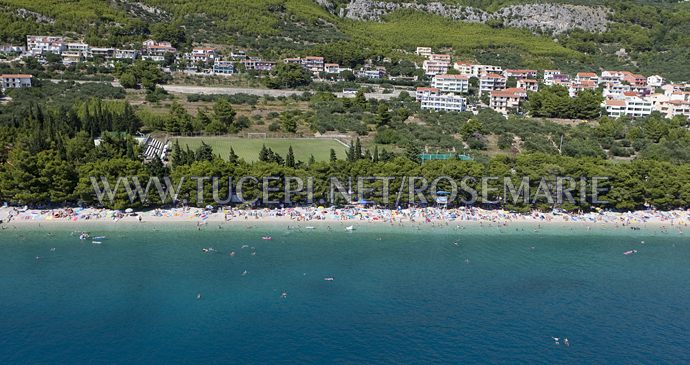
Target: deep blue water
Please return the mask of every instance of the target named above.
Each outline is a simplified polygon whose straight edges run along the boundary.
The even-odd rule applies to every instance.
[[[284,227],[210,227],[202,232],[169,224],[156,232],[144,224],[125,230],[111,226],[91,227],[92,234],[108,236],[99,246],[76,238],[67,227],[34,231],[10,229],[0,232],[0,364],[94,364],[177,363],[270,364],[381,363],[410,364],[449,363],[613,363],[617,364],[690,363],[690,240],[677,232],[560,230],[515,232],[513,228],[428,229],[363,227],[354,232],[328,232],[323,225],[314,230],[289,231]],[[571,346],[556,345],[552,337],[568,338]],[[203,247],[214,247],[219,253],[202,253]],[[626,256],[621,253],[634,248],[640,252]],[[272,241],[260,240],[266,234],[274,236]]]

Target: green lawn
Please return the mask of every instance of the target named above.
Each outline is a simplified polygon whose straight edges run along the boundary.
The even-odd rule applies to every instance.
[[[256,161],[263,145],[284,157],[285,157],[290,146],[292,146],[296,159],[307,162],[312,154],[317,161],[328,161],[330,156],[330,148],[334,149],[339,159],[344,159],[346,151],[345,147],[337,141],[330,139],[255,139],[224,137],[181,137],[177,139],[183,149],[187,145],[193,150],[200,146],[202,141],[212,147],[215,154],[219,154],[227,160],[231,146],[238,156],[248,162]]]

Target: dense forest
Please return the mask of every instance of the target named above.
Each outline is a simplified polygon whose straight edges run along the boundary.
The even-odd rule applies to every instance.
[[[252,48],[268,58],[319,51],[325,54],[344,48],[358,48],[357,60],[380,56],[401,56],[399,49],[410,51],[416,46],[453,47],[459,56],[508,67],[559,68],[567,72],[617,68],[648,74],[659,74],[675,81],[690,80],[690,71],[686,66],[690,50],[690,2],[617,1],[559,1],[563,3],[599,4],[612,9],[608,30],[600,34],[576,30],[559,34],[554,41],[549,34],[534,34],[525,29],[505,28],[499,24],[473,24],[454,21],[426,13],[399,11],[388,15],[382,23],[348,20],[337,17],[311,0],[290,0],[230,1],[222,0],[178,1],[146,0],[142,2],[89,0],[62,2],[38,0],[1,0],[0,5],[0,39],[5,42],[22,42],[27,34],[46,33],[82,37],[92,45],[133,46],[149,37],[170,41],[182,48],[201,42]],[[504,6],[524,2],[508,0],[446,1],[492,11]],[[626,53],[616,55],[621,48]]]

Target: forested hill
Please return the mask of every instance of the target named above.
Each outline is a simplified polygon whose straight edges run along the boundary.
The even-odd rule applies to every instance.
[[[201,43],[208,43],[252,48],[266,57],[278,57],[290,54],[322,53],[331,61],[346,64],[377,56],[408,57],[399,50],[411,51],[416,46],[450,47],[464,58],[511,67],[558,68],[568,71],[618,68],[648,74],[660,74],[674,81],[690,81],[690,69],[686,66],[690,55],[690,3],[665,1],[552,1],[548,4],[514,0],[376,0],[105,0],[0,0],[0,43],[22,42],[27,34],[60,34],[80,38],[93,45],[134,46],[148,37],[171,41],[182,48]]]

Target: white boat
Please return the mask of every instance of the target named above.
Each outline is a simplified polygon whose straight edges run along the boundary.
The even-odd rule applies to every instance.
[[[348,231],[352,231],[354,230],[354,226],[348,226],[344,229]]]

